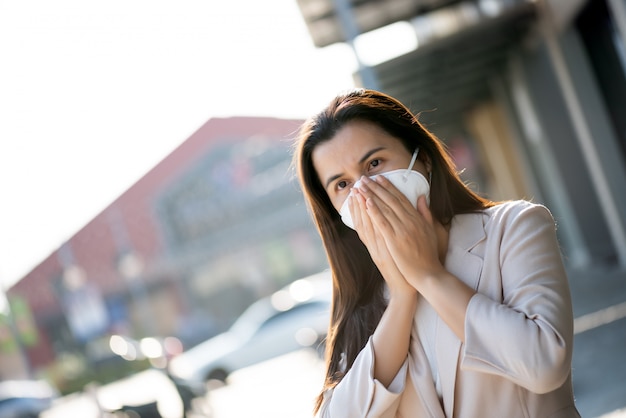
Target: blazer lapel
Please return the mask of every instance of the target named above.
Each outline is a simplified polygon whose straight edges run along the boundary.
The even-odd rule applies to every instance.
[[[449,236],[449,242],[445,265],[446,269],[473,289],[477,290],[482,270],[483,262],[482,258],[470,252],[478,244],[485,239],[485,233],[482,213],[458,215],[453,218]],[[456,376],[461,347],[461,341],[442,320],[438,320],[436,340],[436,349],[439,372],[439,377],[441,385],[446,416],[453,417],[454,405]]]

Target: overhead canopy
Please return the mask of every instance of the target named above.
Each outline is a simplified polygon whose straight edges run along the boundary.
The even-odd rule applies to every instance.
[[[345,41],[332,5],[340,1],[352,4],[354,17],[363,33],[403,20],[413,24],[419,44],[414,51],[371,67],[378,89],[390,94],[410,106],[412,111],[423,112],[422,120],[442,123],[458,119],[459,115],[472,104],[489,96],[495,75],[500,73],[510,53],[517,48],[526,37],[536,16],[535,2],[523,0],[477,1],[417,0],[298,0],[311,34],[316,44],[320,46]],[[437,22],[444,28],[437,33]],[[494,6],[490,9],[484,5]]]
[[[518,48],[527,35],[535,16],[535,9],[528,4],[523,7],[512,8],[496,16],[482,20],[478,23],[462,29],[446,37],[421,45],[413,52],[375,66],[373,70],[378,83],[378,88],[410,105],[413,111],[436,111],[424,114],[422,118],[440,121],[455,117],[474,103],[490,96],[494,82],[502,71],[511,53]]]
[[[319,47],[324,47],[335,43],[347,41],[341,19],[338,13],[338,5],[344,4],[350,8],[353,19],[362,34],[402,20],[408,20],[417,16],[461,1],[457,0],[296,0],[315,45]]]

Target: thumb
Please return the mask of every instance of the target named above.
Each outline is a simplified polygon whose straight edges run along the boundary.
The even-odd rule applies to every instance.
[[[418,198],[417,205],[417,209],[420,214],[430,223],[432,223],[433,219],[432,214],[429,208],[426,197],[425,195],[420,195]]]

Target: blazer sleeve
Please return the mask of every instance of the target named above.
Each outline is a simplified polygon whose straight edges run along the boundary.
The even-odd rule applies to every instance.
[[[374,378],[374,355],[372,339],[370,338],[355,360],[352,367],[334,389],[329,390],[324,393],[324,397],[318,417],[323,418],[361,418],[370,417],[391,418],[395,416],[406,381],[406,376],[408,368],[408,360],[406,360],[389,386],[385,387],[381,382]]]
[[[547,208],[524,201],[500,211],[490,222],[497,222],[497,231],[486,249],[485,266],[488,262],[487,257],[497,253],[497,260],[491,259],[489,263],[497,263],[499,268],[489,270],[481,280],[501,280],[502,299],[496,300],[480,293],[475,294],[470,301],[466,312],[464,353],[461,365],[463,369],[499,375],[535,393],[547,393],[560,387],[570,375],[573,339],[573,318],[570,291],[557,240],[554,220]]]

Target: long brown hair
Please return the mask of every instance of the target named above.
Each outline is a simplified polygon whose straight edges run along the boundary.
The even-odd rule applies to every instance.
[[[318,144],[331,140],[341,128],[351,121],[359,120],[375,123],[390,135],[398,139],[411,154],[419,146],[421,159],[430,158],[432,172],[430,198],[430,209],[435,219],[444,225],[448,225],[456,214],[479,211],[494,204],[475,193],[464,184],[443,144],[419,122],[418,118],[399,101],[383,93],[371,90],[356,89],[336,97],[324,110],[305,121],[300,129],[294,154],[294,163],[307,205],[322,239],[332,273],[333,295],[331,318],[326,343],[326,376],[323,389],[317,400],[315,412],[319,411],[323,398],[323,392],[335,386],[352,366],[358,354],[374,331],[386,307],[384,296],[384,280],[355,231],[344,225],[325,191],[313,166],[312,154]]]

